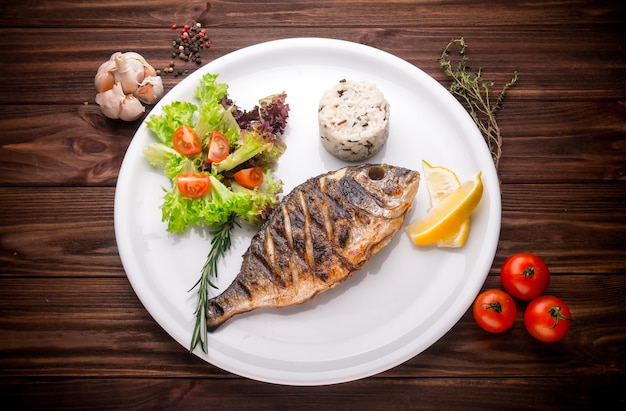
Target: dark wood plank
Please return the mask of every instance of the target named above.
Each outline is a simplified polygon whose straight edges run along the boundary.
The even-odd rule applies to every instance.
[[[4,290],[0,292],[4,300],[1,304],[2,317],[0,321],[3,337],[1,343],[0,372],[3,378],[14,376],[73,376],[77,377],[102,376],[147,376],[167,378],[175,376],[223,376],[227,373],[208,364],[191,354],[168,335],[152,318],[139,301],[126,278],[106,280],[97,278],[85,279],[58,279],[42,280],[5,278],[3,282]]]
[[[546,183],[587,181],[622,182],[626,181],[626,134],[622,125],[626,123],[626,106],[618,101],[603,102],[599,101],[580,102],[543,100],[535,102],[522,102],[518,100],[505,100],[504,107],[498,114],[498,123],[503,136],[502,156],[499,166],[499,175],[503,183]],[[529,126],[529,118],[533,122]]]
[[[626,107],[618,102],[608,101],[574,102],[555,103],[551,101],[524,102],[510,98],[498,116],[503,136],[503,154],[498,172],[503,183],[540,183],[600,181],[626,181],[626,134],[623,129],[626,118]],[[137,129],[139,121],[130,123],[106,119],[95,104],[81,105],[62,105],[6,106],[0,119],[0,184],[7,186],[52,186],[83,185],[114,186],[120,166],[129,143]],[[29,114],[28,121],[22,116],[25,109]],[[528,126],[528,118],[533,118],[532,127]]]
[[[494,265],[499,269],[507,256],[517,252],[533,252],[540,255],[548,261],[553,272],[578,273],[594,272],[603,273],[624,273],[626,269],[626,210],[621,205],[626,197],[624,184],[591,184],[579,185],[557,184],[527,185],[515,184],[502,186],[503,217],[499,246]]]
[[[516,185],[503,185],[503,219],[499,247],[492,272],[496,272],[509,254],[522,251],[538,253],[546,259],[554,273],[622,273],[626,271],[626,210],[620,206],[626,196],[626,188],[623,184],[545,185]],[[0,276],[34,275],[39,276],[121,276],[121,266],[115,242],[113,224],[114,188],[24,188],[18,189],[0,188],[0,241],[2,239]],[[29,201],[34,195],[39,201]]]
[[[288,387],[243,380],[201,379],[118,379],[98,378],[86,380],[74,379],[29,379],[13,381],[0,387],[0,396],[21,410],[112,409],[154,410],[206,409],[235,410],[330,410],[374,409],[384,411],[448,409],[506,409],[512,411],[534,409],[548,410],[585,409],[597,409],[598,401],[602,400],[609,409],[619,409],[626,399],[623,390],[624,379],[588,378],[559,378],[547,377],[536,379],[503,378],[499,379],[469,378],[425,379],[371,379],[350,383],[319,387]]]
[[[499,247],[492,271],[496,272],[509,254],[522,251],[539,253],[549,262],[553,273],[623,273],[626,269],[626,210],[619,206],[626,197],[626,187],[622,184],[548,185],[516,185],[503,185],[503,219]],[[121,267],[114,238],[113,222],[114,188],[24,188],[20,189],[0,188],[0,238],[2,242],[0,276],[28,275],[49,276],[119,276]],[[39,196],[39,202],[28,201],[33,196]],[[77,221],[81,221],[81,229],[77,230]]]
[[[30,188],[14,189],[0,188],[0,237],[2,245],[0,249],[0,271],[2,276],[54,276],[84,277],[123,276],[116,244],[113,224],[114,188],[92,190],[81,188],[66,188],[55,190],[39,188]]]
[[[3,337],[0,341],[0,378],[37,376],[42,377],[113,377],[117,376],[132,377],[150,376],[163,378],[196,376],[200,377],[229,375],[190,354],[163,331],[142,306],[125,278],[19,278],[1,277],[0,282],[0,327]],[[543,376],[582,377],[590,375],[622,375],[626,370],[626,356],[623,348],[626,337],[622,320],[626,314],[626,285],[621,276],[596,274],[554,275],[547,292],[558,296],[570,305],[574,321],[570,333],[560,343],[548,344],[533,340],[523,327],[522,314],[526,304],[518,301],[518,317],[513,329],[495,336],[477,327],[470,311],[439,341],[424,352],[381,375],[387,377],[450,377],[471,375],[477,377],[514,377]],[[490,276],[483,288],[501,288],[498,278]],[[497,364],[495,368],[484,366],[488,363]]]
[[[191,19],[212,27],[238,28],[259,27],[290,27],[297,25],[342,27],[349,26],[415,26],[426,27],[457,26],[504,26],[517,25],[521,22],[543,26],[565,25],[575,22],[584,24],[622,22],[626,9],[622,2],[611,0],[591,2],[583,0],[569,1],[565,4],[537,1],[513,5],[506,1],[492,2],[487,0],[458,3],[443,1],[396,1],[358,0],[338,1],[282,0],[267,2],[255,2],[231,0],[204,2],[173,2],[165,0],[152,1],[147,13],[145,2],[138,0],[108,3],[104,2],[92,2],[70,3],[57,0],[42,2],[30,0],[12,4],[6,3],[0,8],[8,27],[113,27],[119,28],[168,26],[173,23],[185,23]]]
[[[322,37],[335,38],[370,45],[403,58],[443,83],[448,80],[436,61],[449,39],[464,36],[469,44],[468,55],[474,68],[485,67],[485,78],[504,84],[517,69],[520,75],[519,84],[509,92],[511,99],[535,100],[540,99],[565,100],[618,99],[626,93],[626,84],[618,79],[626,77],[626,45],[622,43],[621,25],[607,26],[601,25],[592,37],[581,27],[564,31],[559,27],[547,26],[520,31],[517,27],[497,28],[474,26],[460,30],[448,27],[431,29],[427,32],[414,27],[391,29],[377,28],[291,27],[268,30],[257,26],[238,29],[210,29],[209,33],[213,46],[201,53],[204,63],[241,48],[266,41],[296,37]],[[94,103],[95,93],[92,80],[100,64],[107,60],[114,51],[138,51],[156,68],[168,67],[172,57],[172,40],[175,36],[169,26],[160,29],[130,30],[108,29],[43,29],[35,35],[29,29],[0,29],[0,46],[11,59],[6,59],[0,67],[0,104],[51,104],[68,103],[75,104]],[[174,59],[177,69],[192,71],[198,69],[197,65]],[[180,81],[181,77],[165,76],[166,91]],[[38,90],[28,94],[23,90]],[[597,60],[607,64],[595,64]]]
[[[1,184],[5,186],[30,186],[53,185],[75,186],[86,185],[114,185],[126,150],[140,122],[127,123],[120,120],[111,120],[104,117],[96,104],[88,106],[84,105],[68,106],[41,105],[37,106],[7,106],[0,121],[1,132],[0,163]],[[23,118],[25,110],[28,114],[28,118]]]

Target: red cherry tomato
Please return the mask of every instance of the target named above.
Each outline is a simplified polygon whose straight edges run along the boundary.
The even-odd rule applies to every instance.
[[[238,171],[234,174],[234,178],[236,182],[245,187],[251,189],[258,186],[262,183],[264,178],[263,171],[262,167],[255,167],[253,168],[249,168]]]
[[[517,311],[515,303],[512,297],[502,290],[495,289],[491,289],[483,292],[477,297],[473,305],[473,313],[475,320],[480,327],[489,332],[494,333],[500,333],[510,328],[513,324],[515,320]]]
[[[220,162],[224,160],[228,155],[230,151],[230,146],[228,141],[226,137],[221,133],[217,131],[213,131],[211,137],[208,150],[208,154],[207,158],[209,162],[214,163]]]
[[[183,196],[190,198],[198,198],[203,196],[208,190],[210,186],[210,179],[208,175],[200,172],[191,172],[187,173],[182,173],[177,176],[177,185],[180,192]]]
[[[546,295],[536,298],[529,303],[524,314],[524,323],[529,333],[535,338],[541,341],[548,342],[554,342],[563,338],[569,331],[572,319],[570,310],[563,300],[553,296]]]
[[[514,297],[519,299],[528,301],[539,296],[544,293],[549,283],[550,278],[550,274],[547,266],[543,260],[535,255],[528,253],[518,253],[508,258],[502,266],[500,274],[501,281],[504,289]]]
[[[173,145],[176,150],[181,154],[186,155],[190,155],[198,153],[202,150],[202,144],[200,139],[197,135],[193,128],[187,125],[183,125],[176,129],[173,135],[172,140]]]

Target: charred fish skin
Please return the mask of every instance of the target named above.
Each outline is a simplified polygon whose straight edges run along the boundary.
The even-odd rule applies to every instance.
[[[420,175],[416,171],[384,164],[365,164],[357,166],[350,166],[308,180],[290,192],[273,211],[268,219],[253,237],[250,246],[244,255],[240,272],[230,286],[221,294],[210,300],[208,305],[207,328],[213,330],[236,314],[263,307],[280,307],[302,303],[338,285],[364,266],[370,257],[382,249],[402,227],[404,219],[410,210],[419,185]]]

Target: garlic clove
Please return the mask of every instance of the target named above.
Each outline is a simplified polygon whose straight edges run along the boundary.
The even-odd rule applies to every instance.
[[[144,57],[140,54],[135,52],[130,51],[124,53],[124,57],[127,59],[133,59],[138,61],[143,65],[147,64],[147,62]]]
[[[138,53],[134,52],[127,52],[123,54],[125,55],[124,56],[127,60],[130,59],[136,60],[142,64],[144,68],[144,78],[147,77],[152,76],[156,76],[156,72],[152,65],[150,65],[144,57]]]
[[[162,82],[162,78],[158,76],[149,76],[144,79],[137,89],[133,94],[142,102],[146,104],[153,104],[157,102],[162,96],[164,92],[164,88]]]
[[[115,55],[114,59],[116,66],[116,70],[114,71],[114,75],[117,82],[121,83],[123,90],[125,94],[133,93],[144,78],[144,66],[139,60],[131,58],[126,58],[125,54],[119,54]]]
[[[145,108],[138,99],[131,94],[127,94],[121,103],[119,117],[121,120],[128,121],[133,121],[137,119],[145,112]]]
[[[107,117],[113,119],[118,119],[120,116],[121,103],[125,97],[121,85],[116,82],[112,88],[104,92],[98,93],[95,98],[96,103],[100,106],[102,113]]]
[[[120,52],[116,52],[111,55],[110,60],[113,61],[115,60],[117,56],[123,54]]]
[[[144,66],[144,78],[148,77],[152,77],[156,76],[156,70],[150,64],[146,63]]]
[[[95,76],[94,83],[97,93],[101,93],[105,91],[109,90],[114,86],[115,80],[112,70],[114,70],[116,66],[114,61],[110,60],[101,64]]]

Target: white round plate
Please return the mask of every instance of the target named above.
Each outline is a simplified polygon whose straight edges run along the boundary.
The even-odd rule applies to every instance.
[[[490,269],[498,243],[501,220],[500,190],[496,171],[483,138],[467,112],[443,86],[410,63],[378,49],[347,41],[313,38],[294,38],[259,44],[230,53],[198,69],[173,88],[151,111],[160,114],[162,106],[173,101],[190,101],[203,73],[219,73],[218,81],[229,84],[229,96],[243,108],[252,108],[261,97],[285,91],[291,110],[284,138],[288,146],[275,172],[284,181],[285,193],[309,178],[348,165],[325,152],[318,138],[317,107],[323,91],[342,79],[363,80],[375,83],[390,103],[390,136],[383,150],[367,162],[392,164],[422,171],[421,160],[451,168],[464,181],[482,169],[484,195],[472,218],[471,232],[465,247],[458,249],[416,248],[403,230],[359,272],[339,286],[303,304],[286,308],[257,310],[234,317],[209,336],[207,355],[197,348],[194,354],[217,367],[255,380],[288,385],[319,385],[346,382],[377,374],[405,362],[432,345],[454,326],[478,294]],[[196,282],[210,247],[210,237],[202,230],[191,230],[183,234],[167,233],[160,212],[164,186],[169,188],[169,181],[143,157],[143,149],[154,139],[144,122],[131,142],[120,171],[115,198],[115,232],[121,260],[133,289],[154,319],[187,350],[195,322],[196,292],[188,292]],[[243,228],[236,232],[233,247],[219,266],[218,293],[226,288],[235,277],[254,231]],[[429,206],[428,191],[422,182],[412,211],[404,225],[425,213]]]

